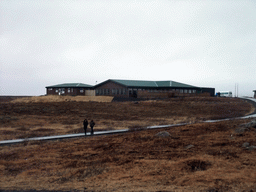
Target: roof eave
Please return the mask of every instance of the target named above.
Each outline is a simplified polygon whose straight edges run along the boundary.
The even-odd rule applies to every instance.
[[[60,84],[51,86],[47,86],[44,88],[92,88],[93,86],[85,84],[79,83],[75,83],[75,86],[73,83],[72,85],[70,84],[71,85],[65,84]]]
[[[129,87],[126,85],[121,83],[116,81],[117,80],[112,79],[108,79],[108,80],[102,82],[92,87],[95,88],[96,88],[108,82],[112,82],[119,85],[126,87]]]

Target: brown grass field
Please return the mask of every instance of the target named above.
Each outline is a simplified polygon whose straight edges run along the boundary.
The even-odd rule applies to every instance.
[[[0,140],[20,138],[26,138],[34,136],[53,135],[82,132],[82,122],[84,118],[93,119],[96,123],[95,130],[130,128],[130,132],[123,134],[79,138],[53,141],[32,141],[14,145],[0,146],[0,190],[31,190],[94,191],[209,191],[256,191],[256,128],[253,119],[232,120],[213,123],[202,123],[201,120],[243,116],[255,111],[251,104],[239,99],[231,98],[173,98],[162,101],[116,102],[75,101],[71,100],[61,101],[34,100],[26,101],[14,100],[1,102],[0,119]],[[162,129],[144,130],[143,127],[150,125],[172,124],[182,122],[189,122],[194,123],[189,125]],[[140,132],[133,128],[141,128]]]

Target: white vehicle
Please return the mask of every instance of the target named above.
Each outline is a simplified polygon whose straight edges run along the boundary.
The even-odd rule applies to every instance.
[[[217,92],[216,95],[220,97],[232,97],[232,92],[230,91],[219,91],[221,92]]]

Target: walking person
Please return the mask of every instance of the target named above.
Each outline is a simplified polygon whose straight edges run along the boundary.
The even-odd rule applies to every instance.
[[[85,135],[86,136],[87,129],[88,125],[88,123],[87,119],[84,119],[83,123]]]
[[[91,131],[91,135],[93,135],[93,127],[95,126],[95,122],[92,120],[91,119],[90,125]]]

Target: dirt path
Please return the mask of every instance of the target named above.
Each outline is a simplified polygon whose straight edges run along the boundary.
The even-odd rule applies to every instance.
[[[254,98],[239,98],[242,99],[248,102],[254,106],[254,110],[250,115],[256,114],[256,99]]]

